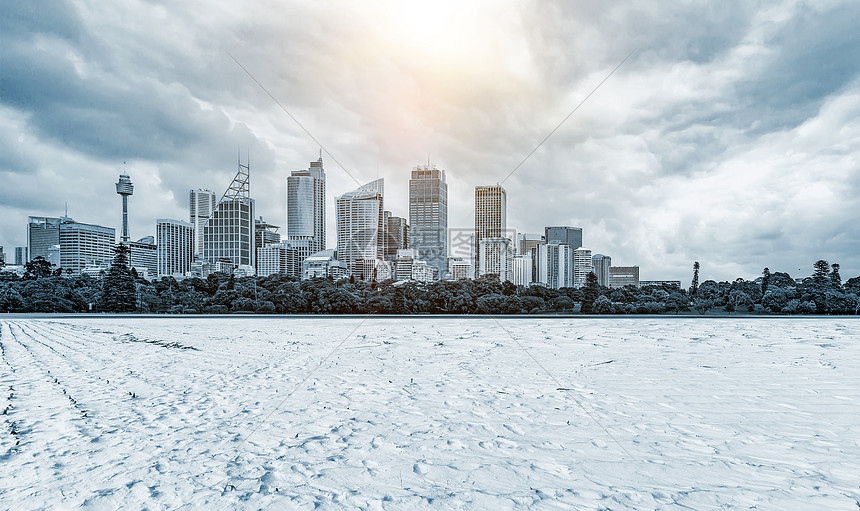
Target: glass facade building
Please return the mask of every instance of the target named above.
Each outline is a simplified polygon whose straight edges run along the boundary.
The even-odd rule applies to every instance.
[[[378,179],[362,186],[356,190],[344,194],[336,198],[337,250],[338,259],[344,263],[352,275],[356,274],[357,267],[356,263],[360,260],[382,259],[384,255],[384,218],[383,209],[384,179]]]
[[[312,254],[325,250],[325,200],[326,180],[322,157],[312,162],[307,170],[296,170],[291,172],[286,181],[286,240],[299,251],[298,255],[300,262]]]
[[[205,189],[199,189],[197,190],[190,190],[189,197],[189,201],[190,223],[192,224],[194,232],[194,247],[193,251],[194,255],[203,255],[203,237],[204,233],[203,228],[206,222],[216,207],[217,199],[215,192]]]
[[[419,259],[426,261],[435,268],[439,277],[444,276],[447,270],[448,242],[447,238],[448,232],[448,192],[445,171],[434,166],[416,166],[411,172],[411,178],[409,182],[409,232],[406,247],[416,249]]]

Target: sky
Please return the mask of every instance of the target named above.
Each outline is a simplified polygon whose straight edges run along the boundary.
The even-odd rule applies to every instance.
[[[379,177],[385,178],[385,209],[408,218],[408,181],[411,168],[429,162],[447,171],[450,228],[472,228],[474,186],[502,183],[507,192],[508,228],[539,234],[547,224],[583,227],[585,248],[611,256],[613,265],[640,265],[640,279],[690,281],[694,260],[702,265],[700,281],[757,277],[765,266],[798,277],[809,275],[818,258],[840,264],[843,279],[860,273],[860,3],[832,1],[719,2],[451,1],[284,2],[146,1],[47,1],[5,3],[0,13],[0,243],[7,253],[26,242],[26,217],[68,215],[78,221],[121,227],[121,202],[113,186],[121,172],[129,173],[136,189],[129,202],[131,238],[154,235],[156,218],[188,219],[188,190],[204,187],[223,194],[237,170],[238,154],[251,165],[251,189],[259,215],[277,226],[285,223],[285,176],[323,155],[327,178],[327,246],[335,247],[334,197]]]

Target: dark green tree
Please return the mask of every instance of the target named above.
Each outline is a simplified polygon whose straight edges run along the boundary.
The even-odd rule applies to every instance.
[[[762,295],[766,294],[768,287],[770,283],[771,274],[769,268],[765,267],[762,273],[763,276],[761,285],[761,289]]]
[[[52,264],[40,256],[39,256],[25,264],[25,278],[30,279],[34,279],[43,278],[51,276],[53,272],[51,268]]]
[[[599,295],[600,286],[599,285],[598,280],[594,272],[590,272],[586,278],[586,282],[582,289],[582,293],[581,312],[587,314],[592,312],[592,308]]]
[[[136,308],[136,293],[135,280],[128,263],[128,258],[130,251],[129,247],[121,243],[114,248],[115,256],[112,264],[103,280],[103,287],[101,309],[108,312],[134,312]]]
[[[830,279],[836,287],[841,288],[842,284],[841,277],[839,272],[840,266],[837,262],[831,265]]]
[[[829,263],[825,260],[819,260],[814,263],[814,271],[812,277],[816,282],[822,282],[826,281],[829,277],[830,267]]]
[[[695,297],[698,291],[699,273],[700,265],[698,261],[695,261],[693,267],[694,273],[690,289],[690,293],[689,293],[691,297]]]

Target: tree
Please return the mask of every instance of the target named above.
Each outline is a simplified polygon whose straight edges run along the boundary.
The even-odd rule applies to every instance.
[[[700,314],[705,315],[714,305],[714,300],[698,297],[693,300],[693,309]]]
[[[35,279],[48,277],[52,275],[52,264],[40,256],[39,256],[25,264],[25,278],[30,279]]]
[[[592,307],[592,312],[596,314],[611,314],[615,312],[615,308],[608,297],[604,296],[599,296],[595,301]]]
[[[839,271],[841,266],[837,263],[831,265],[832,270],[830,274],[830,278],[833,283],[836,287],[841,288],[842,284],[841,277]]]
[[[593,271],[586,276],[586,282],[582,289],[581,313],[592,313],[592,307],[599,294],[599,286],[597,278]]]
[[[128,258],[130,251],[129,247],[121,243],[114,248],[115,256],[111,266],[103,280],[102,309],[109,312],[132,312],[136,310],[136,293],[135,280],[128,264]]]
[[[765,267],[762,273],[763,276],[761,285],[761,289],[762,295],[766,294],[770,283],[771,275],[769,268]]]
[[[825,260],[819,260],[814,263],[814,271],[812,277],[816,282],[823,282],[829,279],[830,267],[829,263]]]
[[[695,297],[698,290],[699,274],[700,265],[698,261],[695,261],[693,267],[694,272],[690,290],[690,297]]]

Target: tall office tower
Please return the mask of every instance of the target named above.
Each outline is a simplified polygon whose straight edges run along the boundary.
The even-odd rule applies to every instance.
[[[147,236],[136,241],[127,243],[130,249],[129,266],[136,269],[139,273],[144,269],[148,272],[147,278],[154,277],[157,273],[157,249],[155,244],[155,240],[153,236]]]
[[[384,259],[390,261],[396,260],[398,250],[402,250],[408,248],[408,243],[409,227],[405,218],[393,216],[390,211],[384,211],[385,236]]]
[[[477,271],[476,276],[483,275],[482,270],[483,266],[480,260],[480,242],[486,238],[502,238],[506,236],[506,192],[499,184],[490,186],[475,186],[475,219],[474,244],[475,267]]]
[[[523,256],[527,255],[539,245],[545,244],[545,236],[540,234],[517,233],[517,255]]]
[[[597,276],[598,284],[602,286],[608,287],[609,268],[611,267],[611,257],[601,254],[596,254],[592,256],[592,265],[595,275]]]
[[[203,255],[203,228],[206,222],[216,207],[217,197],[215,193],[207,189],[199,189],[195,190],[190,190],[189,197],[190,222],[193,226],[195,243],[194,248],[194,256]]]
[[[27,247],[15,247],[15,265],[20,266],[25,265],[28,260],[28,256]]]
[[[214,265],[220,264],[219,268],[224,269],[232,263],[233,269],[243,266],[253,269],[255,265],[255,224],[254,220],[255,202],[250,196],[249,165],[239,164],[238,172],[203,227],[204,236],[203,251],[204,258]]]
[[[531,253],[527,255],[519,255],[514,257],[512,266],[513,272],[512,282],[518,286],[528,286],[532,283],[533,255]]]
[[[491,274],[498,275],[500,282],[511,281],[513,277],[513,253],[511,239],[495,237],[481,239],[479,247],[479,276]]]
[[[358,269],[355,263],[359,260],[369,260],[382,259],[384,243],[383,209],[384,179],[381,178],[364,185],[355,190],[344,194],[336,198],[337,250],[337,258],[346,264],[350,274],[356,275]]]
[[[549,243],[553,241],[569,245],[573,250],[583,246],[582,245],[583,238],[582,233],[582,228],[576,227],[557,226],[555,227],[545,227],[545,242]]]
[[[0,266],[4,265],[6,262],[6,255],[3,249],[3,246],[0,246]]]
[[[326,179],[321,155],[317,161],[311,162],[308,170],[295,170],[286,179],[286,240],[299,251],[300,262],[312,254],[325,250],[325,191]]]
[[[73,275],[80,275],[83,268],[90,266],[99,266],[108,268],[114,259],[115,229],[97,225],[80,223],[69,220],[60,224],[59,231],[60,262],[59,266],[64,272]]]
[[[418,250],[418,258],[426,261],[436,269],[439,277],[444,276],[447,270],[448,243],[447,234],[448,226],[447,187],[445,171],[434,166],[416,166],[411,172],[411,178],[409,182],[409,229],[407,247]]]
[[[621,288],[629,285],[637,287],[639,286],[639,266],[627,266],[613,267],[615,266],[609,268],[609,276],[608,283],[610,288]]]
[[[27,238],[27,248],[28,258],[25,263],[38,257],[49,260],[49,252],[52,247],[59,245],[59,233],[60,225],[65,218],[41,217],[30,216],[28,219]],[[60,262],[55,260],[54,265]]]
[[[195,240],[193,224],[179,220],[167,219],[158,219],[156,229],[157,277],[177,275],[184,276],[186,272],[190,271],[194,256]]]
[[[555,289],[574,286],[574,256],[573,251],[569,245],[554,241],[543,245],[538,246],[535,252],[535,266],[536,272],[534,280],[543,284],[547,287]]]
[[[574,261],[574,287],[578,288],[584,286],[586,282],[587,275],[593,272],[592,259],[592,251],[581,247],[574,250],[573,263]]]
[[[128,175],[122,174],[116,184],[116,191],[122,198],[122,228],[121,243],[128,243],[129,239],[128,224],[128,197],[133,195],[133,185]]]

